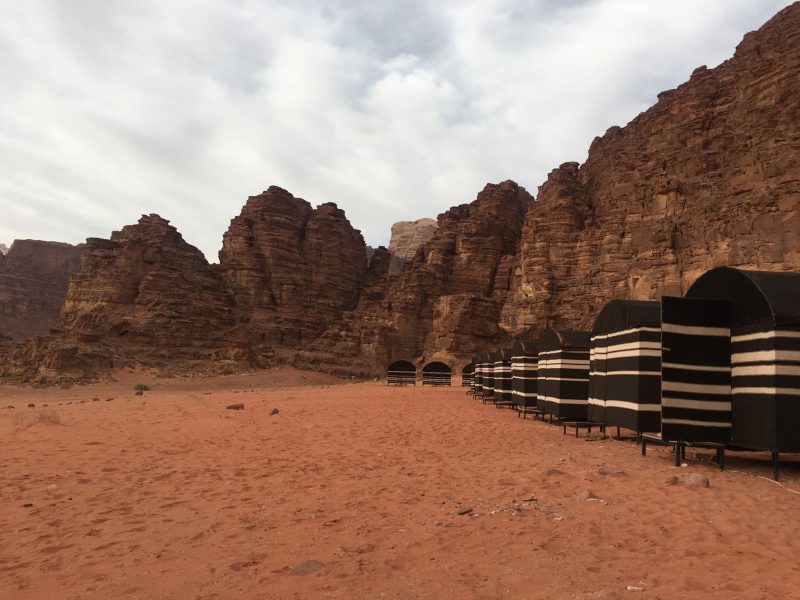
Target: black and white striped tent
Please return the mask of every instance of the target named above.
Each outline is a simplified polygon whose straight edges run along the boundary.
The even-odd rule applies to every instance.
[[[543,404],[544,413],[560,419],[586,420],[588,415],[589,353],[590,333],[581,331],[566,331],[549,329],[544,334],[540,342],[538,368],[538,398]]]
[[[441,362],[435,361],[425,365],[422,370],[422,385],[443,386],[451,386],[452,370],[447,364]]]
[[[496,404],[500,403],[508,406],[513,405],[511,374],[511,353],[510,349],[504,349],[500,348],[494,354],[495,359],[494,366],[494,400]]]
[[[482,397],[482,384],[483,370],[482,357],[479,353],[478,355],[473,356],[474,371],[472,383],[472,392],[475,397]]]
[[[472,387],[472,383],[474,378],[474,370],[475,366],[474,363],[469,363],[462,368],[461,373],[461,383],[462,387]]]
[[[777,461],[777,452],[800,452],[800,273],[750,271],[726,267],[709,270],[689,288],[685,298],[667,298],[663,311],[664,342],[662,436],[680,439],[726,442],[749,449],[772,451]]]
[[[654,301],[614,300],[606,304],[598,316],[591,332],[588,421],[624,428],[640,433],[660,431],[661,397],[661,308],[659,303]]]
[[[387,383],[390,385],[416,385],[416,368],[411,362],[403,360],[399,360],[389,364],[387,375]]]
[[[538,370],[538,360],[539,346],[538,342],[517,340],[511,347],[511,365],[512,393],[515,406],[527,408],[535,408],[537,404]]]
[[[494,370],[495,356],[493,352],[484,352],[482,355],[482,363],[483,367],[482,372],[482,396],[485,401],[494,401]]]

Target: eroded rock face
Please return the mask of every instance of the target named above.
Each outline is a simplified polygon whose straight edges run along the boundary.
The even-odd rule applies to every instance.
[[[244,317],[253,342],[282,350],[293,348],[317,336],[345,311],[355,308],[367,275],[366,247],[360,232],[352,227],[341,209],[331,203],[322,204],[315,209],[306,201],[295,197],[285,190],[274,186],[260,195],[249,198],[240,215],[233,219],[223,239],[223,247],[219,254],[221,274],[236,300],[237,309]]]
[[[0,255],[4,255],[8,253],[9,249],[5,244],[0,244]]]
[[[389,274],[399,274],[414,257],[419,249],[432,238],[438,226],[437,220],[425,218],[414,221],[401,221],[392,225],[390,243],[388,248],[393,256]]]
[[[760,30],[746,36],[731,59],[714,69],[697,68],[687,83],[659,95],[658,103],[623,128],[613,127],[592,143],[586,164],[568,163],[553,171],[539,190],[536,204],[526,219],[511,292],[502,312],[501,327],[514,335],[538,332],[551,325],[573,328],[589,328],[601,306],[613,298],[655,299],[665,294],[681,295],[698,276],[714,266],[728,265],[767,270],[800,270],[800,60],[800,4],[794,4],[777,15]]]
[[[299,355],[298,363],[335,372],[377,376],[392,359],[449,359],[462,353],[466,355],[501,335],[497,327],[500,307],[511,280],[511,270],[524,218],[532,199],[525,189],[510,180],[497,185],[488,184],[473,203],[455,207],[439,216],[437,229],[432,239],[426,243],[399,277],[386,279],[363,294],[358,307],[332,326]]]
[[[48,330],[57,326],[62,305],[66,296],[70,276],[79,263],[81,247],[63,243],[31,240],[15,240],[7,254],[0,253],[0,334],[17,341],[22,341],[33,335],[46,334]]]
[[[110,239],[89,238],[81,252],[80,265],[73,273],[60,319],[59,332],[48,338],[34,338],[16,359],[10,374],[24,374],[29,377],[71,372],[85,373],[119,364],[138,362],[160,366],[177,361],[205,361],[248,360],[248,355],[244,338],[235,317],[233,296],[228,292],[221,277],[212,268],[198,249],[186,243],[174,227],[157,215],[149,215],[113,234]],[[26,362],[37,367],[34,371],[26,370]]]

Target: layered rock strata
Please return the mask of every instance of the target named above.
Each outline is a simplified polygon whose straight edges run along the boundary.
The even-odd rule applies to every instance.
[[[45,334],[52,328],[57,326],[60,312],[66,296],[70,276],[79,263],[81,247],[63,243],[31,240],[15,240],[7,254],[0,253],[0,335],[20,342],[34,335]]]
[[[415,221],[403,221],[392,224],[390,242],[388,248],[392,256],[392,260],[389,273],[394,275],[399,274],[414,257],[419,249],[432,238],[438,226],[436,219],[423,218]]]

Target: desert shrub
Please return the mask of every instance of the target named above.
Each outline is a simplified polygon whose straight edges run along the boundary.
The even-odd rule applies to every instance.
[[[49,423],[60,424],[61,422],[60,417],[57,412],[53,409],[49,409],[47,410],[43,409],[37,414],[36,419],[37,422]]]
[[[68,382],[65,382],[60,385],[60,388],[66,390],[71,388],[72,386],[72,384]]]
[[[134,390],[139,391],[149,391],[150,387],[145,384],[139,383],[135,385],[134,386]]]

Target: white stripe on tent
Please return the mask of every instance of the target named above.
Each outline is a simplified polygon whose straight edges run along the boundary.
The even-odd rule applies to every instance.
[[[742,366],[735,366],[732,370],[733,377],[737,377],[751,375],[763,376],[782,375],[800,375],[800,366],[776,364],[771,362],[770,363]]]
[[[730,371],[730,367],[724,366],[711,366],[688,364],[663,362],[662,365],[662,369],[671,368],[691,371],[714,372],[726,372]]]
[[[763,332],[741,335],[735,335],[731,337],[733,343],[740,342],[751,341],[765,339],[770,339],[779,337],[794,338],[800,338],[800,331],[774,330]]]
[[[589,375],[598,376],[606,376],[606,377],[627,375],[648,376],[660,376],[662,371],[611,371],[607,372],[593,372]]]
[[[800,389],[796,388],[759,387],[745,387],[735,386],[732,391],[733,395],[740,394],[754,394],[785,395],[800,396]]]
[[[670,424],[695,426],[706,427],[731,428],[733,425],[729,422],[718,422],[704,421],[685,419],[680,419],[664,418],[662,415],[662,423]]]
[[[660,342],[644,341],[633,341],[635,342],[622,343],[620,344],[604,346],[606,352],[618,352],[628,350],[633,350],[640,349],[644,350],[649,349],[655,349],[660,351],[662,346]]]
[[[659,345],[658,350],[645,350],[613,351],[610,348],[604,356],[606,360],[635,357],[661,357],[661,349]]]
[[[687,335],[700,336],[730,337],[730,329],[721,327],[707,327],[683,325],[668,323],[663,323],[662,328],[663,332]]]
[[[579,405],[583,405],[587,404],[587,399],[568,399],[558,398],[546,396],[538,396],[545,401],[554,403],[558,404]]]
[[[691,400],[665,396],[662,400],[663,407],[689,409],[703,411],[731,411],[731,401],[725,401]]]
[[[621,336],[633,333],[644,332],[661,332],[661,328],[643,327],[635,328],[622,331],[605,334],[601,334],[596,336],[592,336],[591,340],[607,339],[618,336]]]
[[[632,410],[642,412],[661,412],[661,404],[645,403],[640,404],[635,402],[614,400],[606,400],[606,407]]]
[[[746,352],[735,353],[731,355],[731,363],[761,362],[782,361],[800,361],[800,351],[770,350]]]
[[[513,391],[514,396],[515,395],[528,398],[537,398],[538,394],[534,392],[528,393],[530,392],[524,392],[517,390]]]
[[[731,385],[725,385],[702,384],[692,383],[685,383],[665,380],[667,381],[662,381],[662,391],[712,394],[727,395],[731,393]]]

